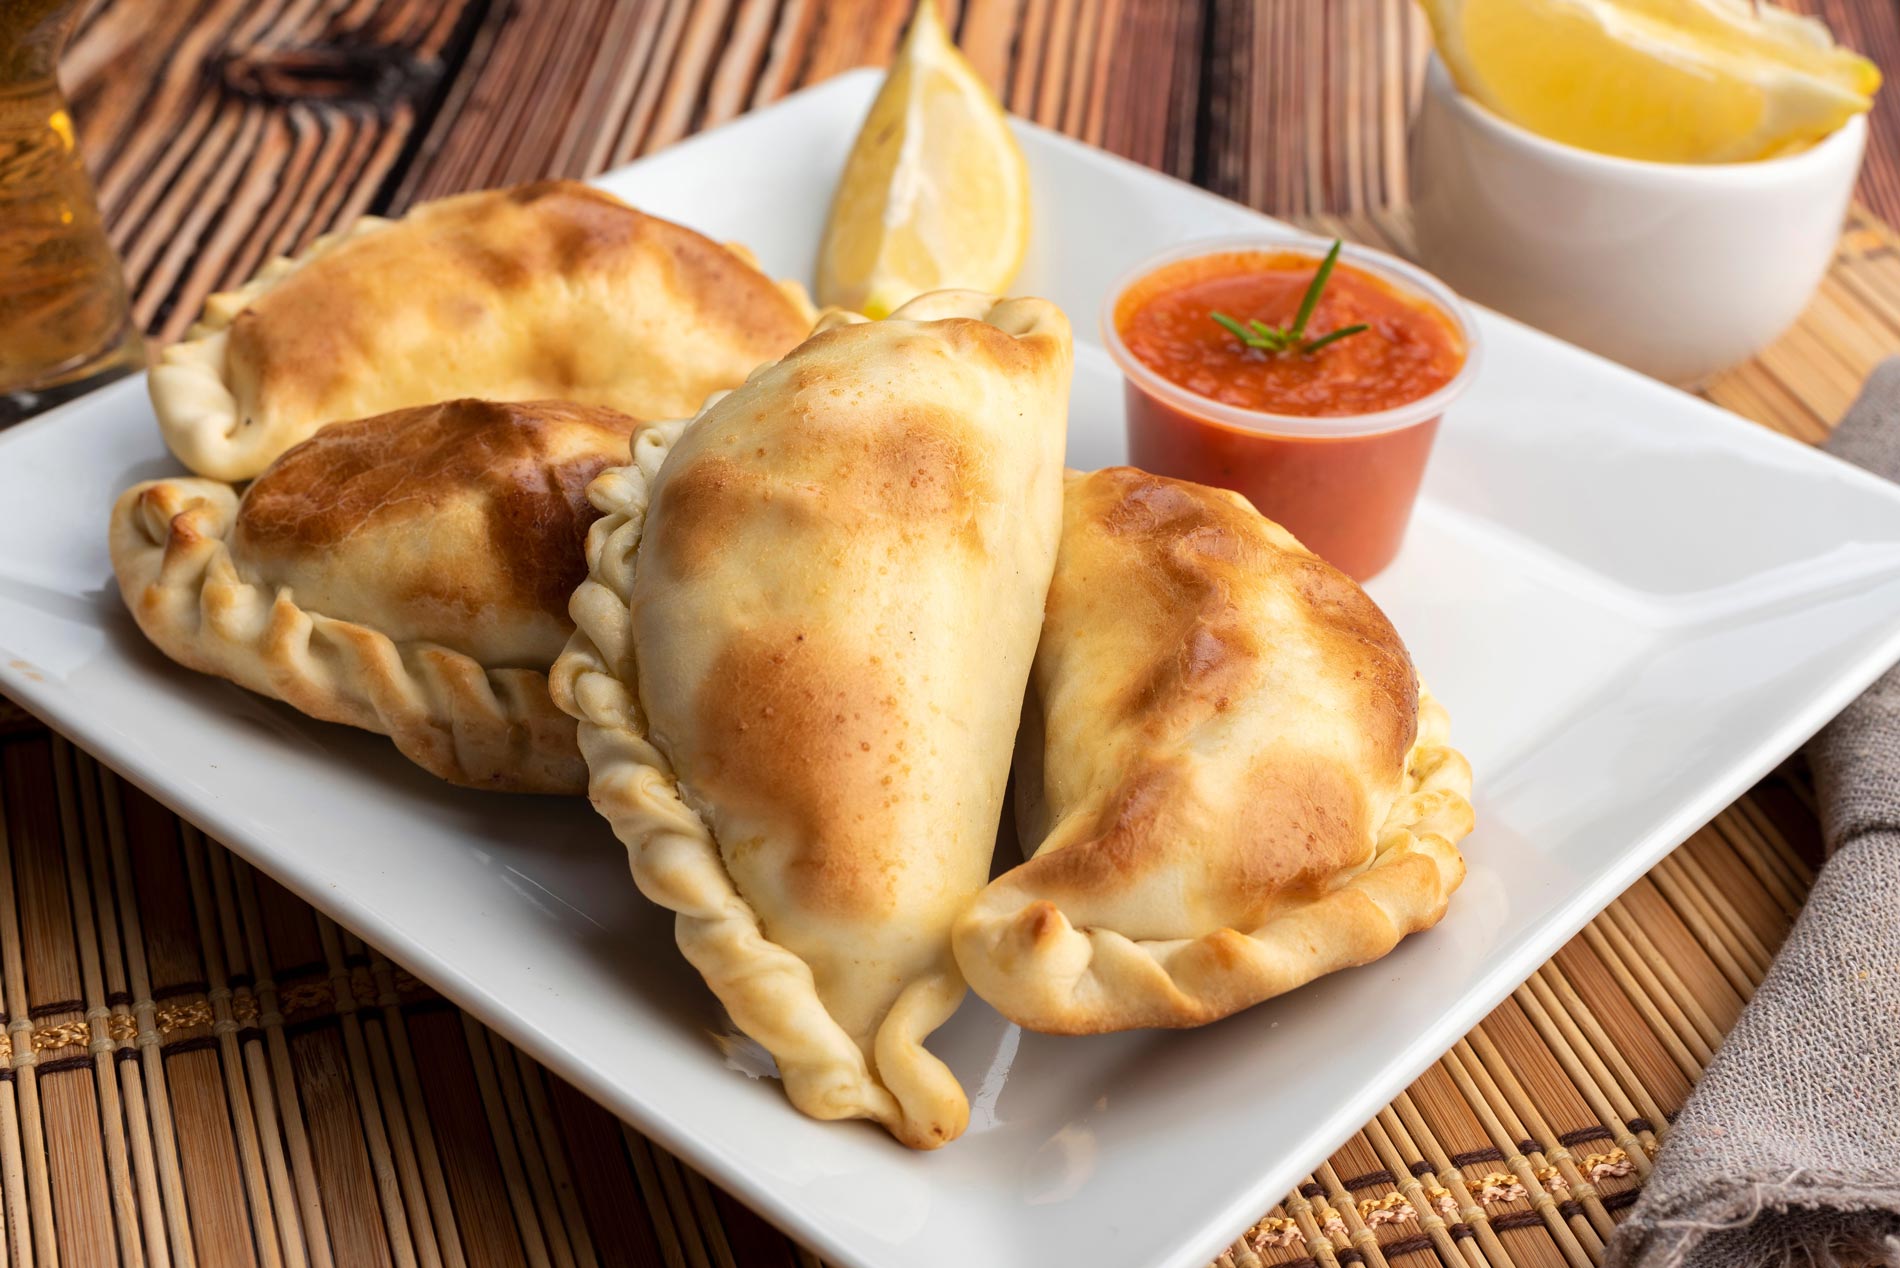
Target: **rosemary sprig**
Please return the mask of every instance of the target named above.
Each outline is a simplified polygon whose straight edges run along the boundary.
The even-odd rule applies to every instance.
[[[1363,332],[1369,328],[1364,322],[1337,329],[1315,339],[1307,340],[1305,332],[1324,287],[1334,268],[1342,246],[1342,241],[1336,238],[1309,285],[1291,327],[1271,327],[1254,318],[1245,324],[1218,310],[1210,313],[1212,319],[1238,338],[1245,346],[1277,354],[1292,352],[1307,357],[1335,341]]]

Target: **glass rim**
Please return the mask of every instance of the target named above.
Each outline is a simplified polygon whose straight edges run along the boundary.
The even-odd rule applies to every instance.
[[[1255,251],[1291,252],[1322,260],[1331,242],[1290,228],[1191,241],[1150,257],[1117,278],[1101,308],[1099,322],[1105,348],[1127,380],[1152,398],[1182,411],[1235,429],[1265,434],[1324,438],[1372,435],[1406,428],[1440,416],[1469,386],[1482,360],[1482,341],[1467,305],[1446,284],[1422,269],[1385,252],[1344,242],[1339,258],[1382,280],[1399,292],[1435,307],[1452,323],[1464,343],[1464,360],[1457,373],[1432,393],[1387,409],[1358,414],[1319,416],[1282,414],[1229,405],[1170,381],[1134,356],[1122,339],[1114,318],[1121,299],[1138,281],[1167,266],[1203,256]]]

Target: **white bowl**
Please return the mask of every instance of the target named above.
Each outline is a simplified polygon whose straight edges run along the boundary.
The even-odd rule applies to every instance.
[[[1690,385],[1749,357],[1796,321],[1832,258],[1865,147],[1867,121],[1860,115],[1809,149],[1784,157],[1745,163],[1665,164],[1604,155],[1551,141],[1504,120],[1460,93],[1434,54],[1411,138],[1411,187],[1419,261],[1464,295],[1662,380]]]

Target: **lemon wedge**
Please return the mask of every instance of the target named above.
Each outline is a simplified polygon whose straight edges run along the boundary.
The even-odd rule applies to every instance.
[[[919,293],[951,286],[1004,293],[1020,267],[1028,239],[1030,202],[1027,167],[997,100],[952,42],[931,0],[922,0],[850,154],[830,209],[818,263],[817,296],[821,304],[842,306],[878,319]]]
[[[1461,90],[1505,118],[1554,140],[1609,154],[1666,162],[1733,162],[1769,157],[1808,146],[1869,107],[1881,75],[1871,62],[1837,45],[1820,22],[1765,5],[1758,17],[1747,0],[1423,0],[1441,56]]]

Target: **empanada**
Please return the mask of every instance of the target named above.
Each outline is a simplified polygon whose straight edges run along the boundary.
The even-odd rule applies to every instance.
[[[1057,543],[1071,343],[1067,320],[1051,303],[951,291],[922,296],[879,323],[835,315],[810,340],[691,421],[642,430],[630,466],[603,474],[589,493],[605,514],[588,539],[589,578],[570,607],[578,629],[552,675],[555,699],[578,718],[594,803],[627,846],[641,891],[677,913],[676,940],[743,1030],[773,1054],[792,1103],[815,1118],[873,1118],[913,1148],[938,1147],[966,1126],[969,1106],[953,1074],[921,1045],[965,994],[947,942],[950,923],[986,881],[1024,692]]]
[[[459,397],[501,400],[559,399],[608,406],[642,419],[690,416],[713,391],[735,387],[754,367],[782,355],[806,336],[815,316],[800,287],[767,279],[748,256],[574,181],[549,181],[421,203],[398,221],[364,217],[347,230],[319,239],[297,259],[276,259],[238,291],[214,295],[188,338],[164,351],[150,376],[150,393],[162,433],[177,458],[197,474],[233,481],[248,479],[324,424]]]
[[[1419,685],[1406,649],[1378,607],[1352,581],[1305,549],[1236,494],[1120,468],[1067,477],[1062,543],[1019,745],[1015,806],[1029,859],[992,882],[955,925],[955,955],[973,990],[1011,1020],[1037,1030],[1067,1034],[1198,1025],[1227,1015],[1336,969],[1373,960],[1441,917],[1465,870],[1456,843],[1472,829],[1469,765],[1446,744],[1446,714]]]
[[[595,515],[584,488],[605,466],[625,459],[635,420],[608,409],[557,402],[496,403],[459,400],[331,425],[283,455],[243,493],[212,480],[183,478],[145,482],[123,493],[112,514],[110,553],[124,600],[147,637],[176,662],[287,702],[311,716],[388,734],[408,758],[452,783],[499,790],[579,794],[587,782],[571,719],[552,706],[545,675],[571,632],[566,600],[585,574],[583,542]]]

